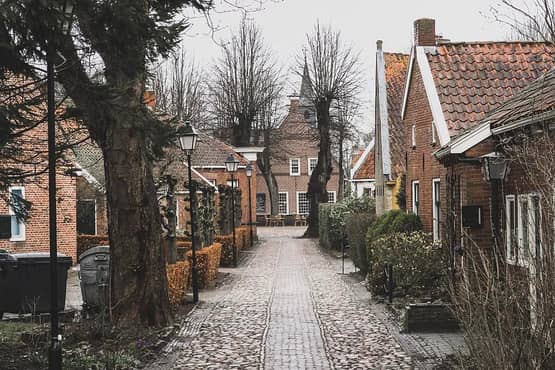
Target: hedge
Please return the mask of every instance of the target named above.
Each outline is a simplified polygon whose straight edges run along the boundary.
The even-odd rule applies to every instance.
[[[180,304],[184,301],[185,295],[187,290],[190,285],[190,273],[191,275],[190,263],[187,261],[181,261],[174,264],[170,264],[166,267],[168,283],[168,293],[170,304],[173,306]]]
[[[96,246],[103,245],[109,245],[109,239],[107,235],[77,235],[77,257],[78,257],[87,250]]]
[[[196,265],[199,287],[199,288],[203,288],[212,286],[216,279],[220,262],[222,247],[220,243],[213,243],[211,246],[196,250]],[[188,251],[187,255],[189,263],[192,263],[192,251]]]
[[[384,293],[384,275],[383,271],[386,264],[392,264],[396,295],[407,295],[418,296],[424,294],[428,296],[438,293],[444,288],[444,279],[447,268],[447,255],[440,242],[433,242],[430,235],[420,231],[407,233],[394,233],[383,236],[372,242],[373,257],[371,261],[369,276],[370,287],[373,292],[379,294]]]
[[[376,219],[376,215],[372,213],[352,213],[347,216],[345,228],[349,244],[350,256],[354,264],[364,276],[368,273],[368,263],[367,252],[366,235],[369,228]]]
[[[220,266],[225,267],[229,267],[233,265],[233,238],[231,234],[226,235],[214,235],[214,241],[221,244],[221,253]]]

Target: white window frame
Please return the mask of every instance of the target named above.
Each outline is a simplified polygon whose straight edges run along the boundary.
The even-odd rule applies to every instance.
[[[433,178],[432,181],[432,214],[433,220],[432,218],[433,234],[433,241],[437,241],[441,240],[441,234],[440,236],[441,227],[440,223],[441,219],[440,220],[441,212],[441,178]],[[439,207],[436,203],[436,196],[437,198],[436,189],[436,184],[439,184],[439,197],[438,201],[439,203]]]
[[[180,225],[179,220],[180,222],[179,213],[179,199],[176,198],[176,203],[175,201],[176,206],[175,213],[176,211],[176,216],[175,214],[176,220],[176,230],[180,230]]]
[[[415,149],[416,147],[416,125],[417,124],[413,123],[411,129],[411,136],[412,148]]]
[[[431,140],[432,145],[435,145],[436,143],[436,134],[434,125],[434,121],[433,120],[431,125],[432,137],[432,142]]]
[[[288,215],[289,213],[289,201],[288,192],[278,192],[278,213],[282,215]],[[285,194],[285,199],[286,211],[285,213],[281,212],[279,212],[280,200],[280,196],[281,194]]]
[[[307,159],[308,171],[308,175],[310,176],[315,168],[316,168],[318,162],[318,158],[309,158]],[[311,169],[311,162],[312,160],[315,161],[315,164],[313,169]]]
[[[415,215],[419,214],[418,210],[419,211],[418,207],[420,204],[419,184],[419,180],[413,180],[411,184],[411,191],[412,207],[412,211]],[[417,197],[415,197],[415,185],[418,185],[418,188]]]
[[[10,241],[25,241],[26,239],[26,226],[24,222],[17,220],[16,220],[19,224],[20,231],[19,235],[16,236],[12,235],[10,239]],[[11,197],[12,191],[17,190],[21,190],[21,196],[24,200],[25,198],[25,190],[24,186],[10,186],[8,189],[10,201],[11,201]],[[13,217],[15,217],[15,212],[10,203],[9,206],[9,214]]]
[[[536,247],[537,242],[536,238],[536,234],[540,235],[541,238],[541,198],[539,194],[536,193],[518,194],[517,209],[517,218],[518,236],[517,240],[518,244],[517,255],[517,264],[529,268],[534,263],[530,263],[531,259],[538,257]],[[535,216],[535,212],[533,200],[534,196],[538,198],[538,205],[539,209],[538,214],[540,219],[536,224]],[[522,204],[526,203],[527,211],[526,220],[523,219],[522,214]],[[526,221],[527,226],[526,231],[527,235],[524,234],[523,226]],[[527,245],[524,244],[524,238],[526,235]],[[541,240],[540,241],[540,248],[539,252],[541,257]],[[537,232],[536,226],[540,228],[539,232]]]
[[[237,189],[239,186],[239,180],[236,178],[234,178],[233,181],[233,188]],[[232,180],[227,180],[226,183],[227,186],[232,187]]]
[[[290,176],[300,176],[301,174],[301,162],[300,158],[292,158],[289,160],[289,164]],[[296,161],[297,163],[298,168],[298,172],[293,172],[293,161]]]
[[[518,250],[519,246],[518,237],[518,228],[517,200],[515,195],[506,195],[505,200],[505,221],[506,253],[506,258],[508,263],[513,264],[517,263]],[[512,220],[510,219],[511,209],[512,208],[514,219]],[[511,222],[513,223],[512,228],[511,226]],[[513,247],[513,242],[516,244]]]
[[[328,193],[328,203],[336,203],[337,201],[336,191],[330,191],[326,192]],[[331,193],[332,195],[333,193],[333,202],[330,202],[329,198]]]
[[[309,213],[310,207],[310,201],[309,201],[307,192],[301,192],[297,191],[296,194],[297,199],[296,197],[297,214],[305,215]],[[300,212],[300,194],[306,194],[307,207],[307,211],[305,214],[304,212]]]

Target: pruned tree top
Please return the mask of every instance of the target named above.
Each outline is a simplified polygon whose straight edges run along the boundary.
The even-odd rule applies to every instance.
[[[516,38],[533,41],[542,41],[555,43],[555,2],[552,0],[504,0],[490,8],[494,19],[499,22],[508,26]]]

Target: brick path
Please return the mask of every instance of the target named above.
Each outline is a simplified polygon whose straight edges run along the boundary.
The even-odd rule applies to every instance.
[[[259,228],[262,243],[254,249],[245,253],[240,269],[223,269],[232,275],[229,283],[216,289],[201,292],[201,302],[183,321],[179,335],[165,348],[166,354],[150,367],[154,369],[412,369],[415,365],[414,360],[404,352],[392,330],[368,302],[361,299],[351,287],[351,282],[339,275],[335,262],[326,256],[322,255],[313,241],[294,238],[303,231],[298,228]]]

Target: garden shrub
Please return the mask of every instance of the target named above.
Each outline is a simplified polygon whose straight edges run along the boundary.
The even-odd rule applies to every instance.
[[[366,241],[366,235],[369,228],[375,220],[376,218],[375,214],[371,213],[351,213],[347,215],[345,228],[350,248],[350,256],[356,267],[360,269],[361,273],[365,276],[368,271],[368,265]]]
[[[188,261],[181,261],[174,264],[170,264],[166,267],[168,283],[168,293],[170,304],[173,306],[177,305],[183,302],[187,290],[190,285],[190,273],[191,275],[190,265]]]
[[[221,244],[221,252],[220,267],[229,267],[233,265],[233,237],[231,233],[226,235],[214,235],[214,241]]]
[[[325,248],[330,248],[341,249],[342,243],[347,243],[347,236],[345,231],[346,219],[349,214],[371,213],[375,213],[375,204],[372,198],[364,196],[362,197],[350,197],[343,199],[340,203],[321,204],[319,210],[319,228],[320,244]]]
[[[77,235],[77,257],[78,257],[87,250],[96,246],[103,245],[109,245],[109,240],[108,235]]]
[[[203,288],[211,286],[215,281],[217,277],[218,269],[220,262],[222,248],[220,243],[213,243],[211,246],[196,250],[196,265],[198,277],[199,288]],[[188,251],[187,255],[189,263],[192,263],[192,251]]]
[[[422,229],[422,225],[419,217],[412,213],[406,213],[400,210],[393,210],[384,214],[378,218],[376,220],[369,229],[367,235],[368,243],[369,243],[383,235],[398,232],[408,232],[417,231]]]
[[[424,293],[428,295],[439,291],[443,286],[445,274],[447,270],[447,258],[445,250],[439,242],[434,242],[429,234],[419,231],[407,233],[394,232],[380,237],[371,242],[372,258],[370,264],[369,281],[370,289],[377,294],[384,294],[384,268],[386,264],[392,264],[396,295],[407,295],[417,296]]]

